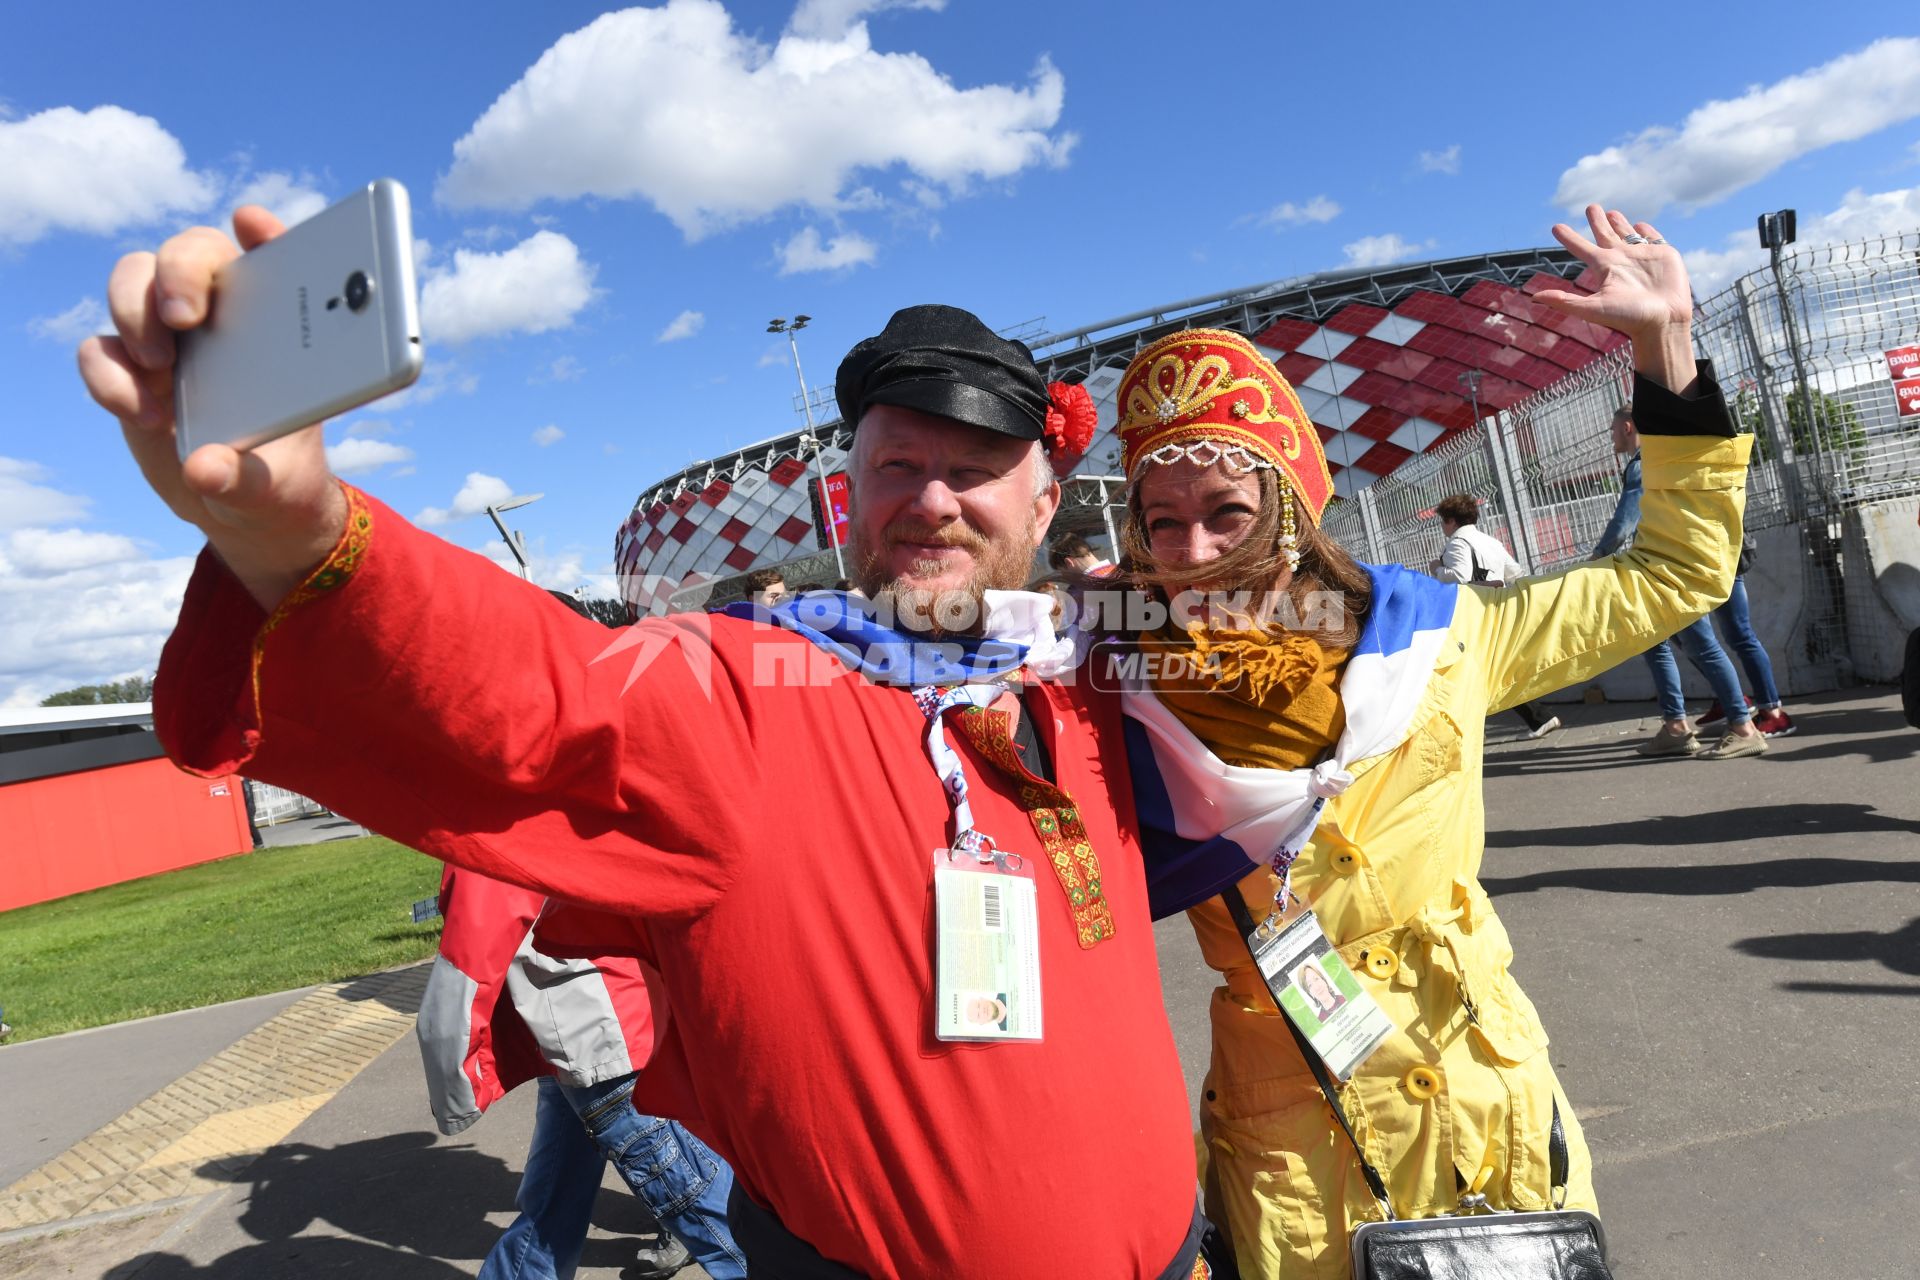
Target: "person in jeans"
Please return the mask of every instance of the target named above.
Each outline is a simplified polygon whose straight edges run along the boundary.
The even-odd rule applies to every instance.
[[[1753,724],[1767,738],[1789,736],[1797,730],[1795,724],[1783,708],[1768,654],[1752,626],[1744,574],[1753,554],[1750,543],[1742,548],[1741,571],[1736,577],[1729,599],[1710,616],[1718,622],[1721,634],[1728,638],[1724,648],[1730,649],[1746,672],[1754,697],[1746,700],[1753,708]],[[1702,727],[1725,719],[1725,703],[1716,702],[1699,720]]]
[[[446,1135],[464,1131],[496,1100],[528,1079],[538,1078],[536,1122],[516,1203],[520,1215],[491,1250],[479,1274],[486,1280],[566,1280],[577,1268],[606,1163],[609,1159],[663,1230],[659,1243],[642,1248],[632,1278],[671,1276],[690,1260],[698,1260],[715,1280],[739,1280],[746,1266],[725,1219],[733,1175],[728,1165],[678,1123],[640,1114],[630,1102],[634,1084],[661,1033],[639,964],[630,956],[558,959],[536,950],[532,931],[546,903],[543,895],[469,872],[448,869],[442,878],[442,941],[423,997],[416,1028],[435,1122]]]
[[[580,1089],[551,1077],[540,1078],[535,1127],[516,1204],[521,1214],[489,1252],[479,1280],[552,1280],[573,1275],[581,1257],[593,1207],[608,1159],[662,1227],[664,1238],[656,1249],[642,1251],[639,1268],[624,1272],[630,1278],[671,1276],[695,1257],[715,1280],[735,1280],[746,1275],[744,1260],[731,1235],[725,1212],[733,1181],[730,1166],[678,1122],[640,1114],[630,1102],[635,1075]]]
[[[1643,654],[1653,677],[1663,725],[1638,751],[1652,757],[1689,756],[1718,760],[1763,754],[1767,745],[1740,690],[1737,672],[1717,641],[1709,619],[1702,617]],[[1611,426],[1615,451],[1631,455],[1621,471],[1621,491],[1614,512],[1590,558],[1603,560],[1630,545],[1638,526],[1643,485],[1639,441],[1631,408],[1624,406],[1615,412]],[[1672,649],[1677,643],[1710,684],[1721,707],[1726,708],[1727,728],[1718,744],[1703,750],[1687,715],[1678,666]],[[1736,578],[1735,589],[1741,596],[1744,615],[1744,594]]]

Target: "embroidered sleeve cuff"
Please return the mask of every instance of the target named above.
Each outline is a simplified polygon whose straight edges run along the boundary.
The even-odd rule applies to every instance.
[[[1641,436],[1715,436],[1729,438],[1736,434],[1734,423],[1714,374],[1710,360],[1698,360],[1695,365],[1698,378],[1697,396],[1684,399],[1657,381],[1635,374],[1632,403],[1635,427]]]
[[[209,548],[202,551],[188,586],[179,619],[164,649],[155,690],[155,728],[170,757],[185,771],[209,777],[243,770],[258,749],[261,733],[260,676],[267,637],[299,608],[343,586],[363,562],[371,539],[374,520],[364,493],[342,483],[349,507],[346,529],[325,560],[268,615],[257,604]]]

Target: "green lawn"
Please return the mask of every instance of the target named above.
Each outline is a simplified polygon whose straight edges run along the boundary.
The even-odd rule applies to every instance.
[[[154,1014],[357,976],[429,957],[437,946],[439,921],[411,924],[410,903],[437,894],[441,864],[384,838],[368,837],[286,849],[264,850],[0,914],[0,1002],[15,1042]]]

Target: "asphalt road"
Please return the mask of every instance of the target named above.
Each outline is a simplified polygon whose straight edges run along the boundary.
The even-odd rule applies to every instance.
[[[1883,689],[1804,700],[1792,708],[1803,730],[1761,758],[1726,762],[1640,760],[1631,747],[1654,727],[1650,707],[1557,707],[1571,727],[1543,741],[1491,747],[1487,782],[1489,839],[1482,877],[1515,941],[1515,973],[1542,1011],[1557,1067],[1594,1147],[1601,1204],[1620,1277],[1763,1276],[1786,1280],[1905,1277],[1920,1270],[1920,803],[1920,734],[1901,723],[1896,697]],[[509,1098],[460,1139],[440,1139],[430,1130],[414,1045],[403,1040],[224,1193],[130,1222],[0,1245],[0,1275],[161,1279],[355,1274],[357,1280],[431,1280],[472,1274],[511,1210],[532,1112],[529,1090]],[[144,1082],[220,1049],[253,1012],[227,1008],[0,1051],[9,1168],[111,1117]],[[1206,1059],[1205,1003],[1212,985],[1182,920],[1159,926],[1164,989],[1191,1091],[1197,1094]],[[604,1194],[583,1278],[620,1276],[638,1220],[626,1195]],[[91,1086],[102,1059],[119,1064],[111,1090]],[[1510,736],[1502,717],[1489,736]]]

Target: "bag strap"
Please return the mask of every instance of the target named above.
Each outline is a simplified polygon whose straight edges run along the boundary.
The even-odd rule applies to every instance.
[[[1295,1042],[1300,1055],[1312,1073],[1336,1121],[1355,1152],[1365,1182],[1390,1221],[1398,1220],[1385,1181],[1368,1159],[1338,1099],[1336,1087],[1318,1054],[1292,1020],[1282,1010],[1277,1012]],[[1570,1163],[1569,1150],[1556,1098],[1554,1099],[1549,1139],[1549,1166],[1552,1201],[1556,1209],[1564,1206]],[[1220,893],[1245,945],[1252,956],[1251,938],[1257,926],[1235,884]]]
[[[1313,1074],[1337,1123],[1352,1145],[1360,1164],[1362,1173],[1370,1191],[1380,1203],[1390,1221],[1397,1220],[1385,1182],[1367,1158],[1338,1100],[1333,1082],[1323,1063],[1303,1034],[1282,1011],[1280,1017],[1292,1036],[1303,1059]],[[1251,956],[1251,936],[1257,926],[1235,884],[1220,894],[1226,905]]]

